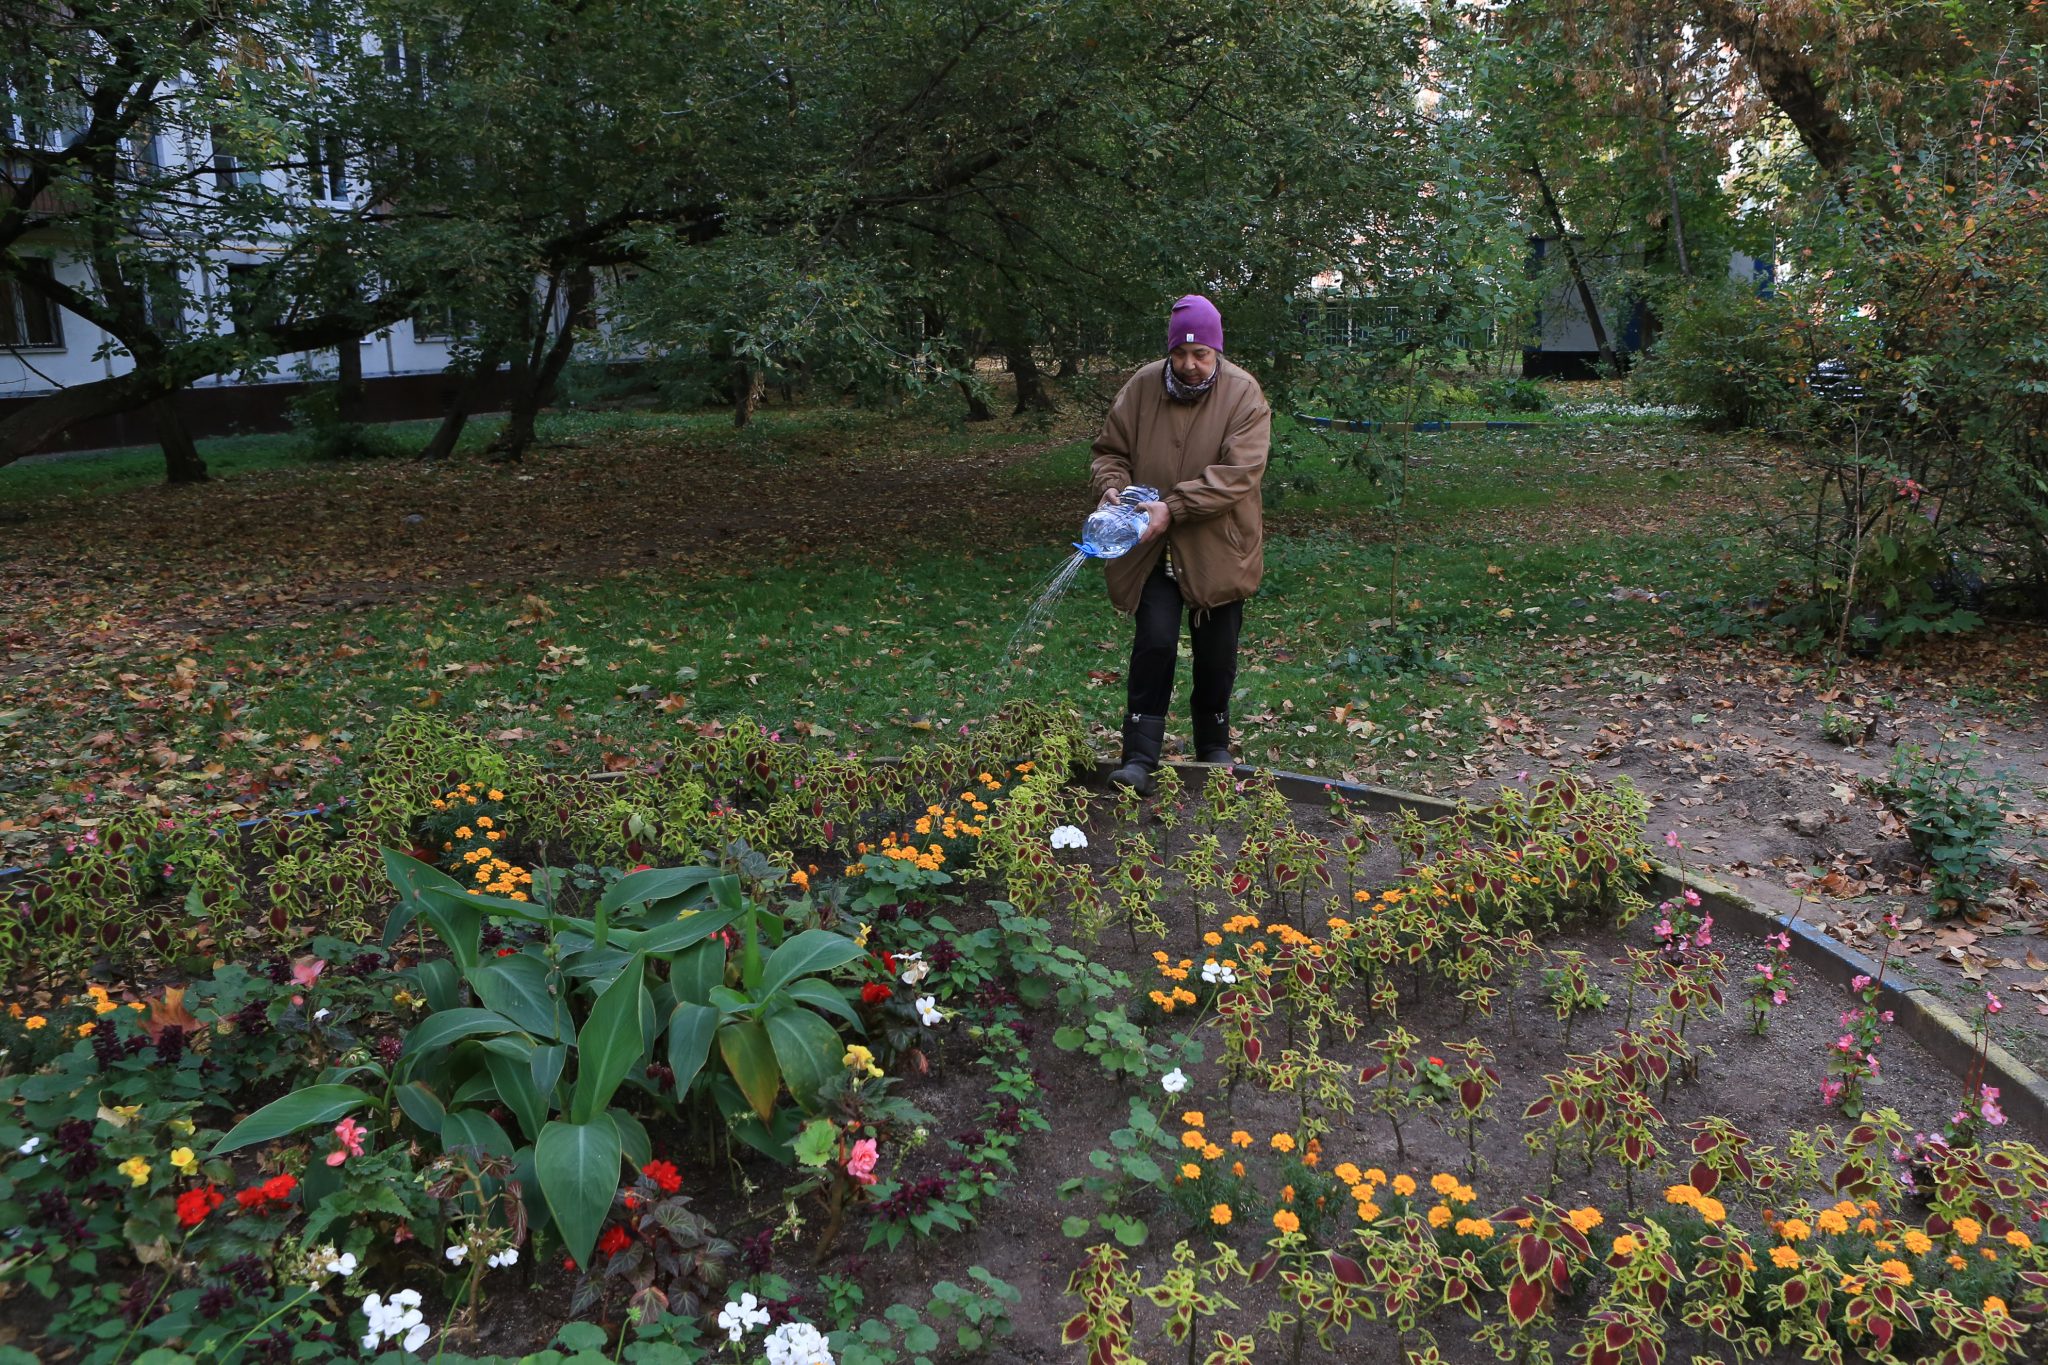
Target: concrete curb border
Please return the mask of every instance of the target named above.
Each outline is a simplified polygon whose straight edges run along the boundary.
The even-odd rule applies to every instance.
[[[1824,934],[1810,924],[1783,915],[1730,886],[1662,861],[1654,863],[1648,889],[1655,898],[1669,898],[1690,885],[1718,921],[1757,938],[1783,931],[1790,937],[1792,957],[1823,980],[1847,992],[1855,976],[1878,977],[1878,964],[1863,953]],[[1927,988],[1900,984],[1896,966],[1880,985],[1879,1005],[1894,1012],[1894,1024],[1961,1080],[1967,1076],[1977,1052],[1972,1025]],[[1457,803],[1433,796],[1276,770],[1272,771],[1278,787],[1291,802],[1325,802],[1333,792],[1366,809],[1387,813],[1407,808],[1430,820],[1453,813]],[[1999,1102],[2011,1123],[2038,1137],[2048,1137],[2048,1080],[2002,1047],[1994,1044],[1986,1052],[1982,1082],[1999,1088]],[[1218,768],[1215,764],[1172,763],[1192,788]],[[1098,769],[1103,775],[1114,765],[1104,762]]]

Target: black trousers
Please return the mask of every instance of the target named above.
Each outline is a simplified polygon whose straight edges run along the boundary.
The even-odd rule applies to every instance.
[[[1128,714],[1165,716],[1170,705],[1184,603],[1177,584],[1167,573],[1163,556],[1144,585],[1136,614],[1135,631],[1127,674]],[[1206,719],[1227,713],[1234,682],[1244,604],[1242,600],[1212,608],[1190,624],[1193,658],[1192,713]]]

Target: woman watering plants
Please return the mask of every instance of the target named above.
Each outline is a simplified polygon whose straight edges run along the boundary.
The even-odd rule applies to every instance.
[[[1193,654],[1192,749],[1198,762],[1231,763],[1229,708],[1245,599],[1258,589],[1263,571],[1261,484],[1270,445],[1270,411],[1256,379],[1225,359],[1221,314],[1208,298],[1187,294],[1171,307],[1165,359],[1144,366],[1120,391],[1093,446],[1092,481],[1102,504],[1113,503],[1128,484],[1152,485],[1162,490],[1157,501],[1140,504],[1150,519],[1137,546],[1104,566],[1112,605],[1135,616],[1120,766],[1110,774],[1112,781],[1149,792],[1161,757],[1184,608],[1188,611]]]

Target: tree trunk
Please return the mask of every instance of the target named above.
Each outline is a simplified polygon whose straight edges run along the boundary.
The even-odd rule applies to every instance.
[[[738,429],[747,427],[760,403],[765,383],[763,376],[742,361],[735,364],[733,372],[734,414],[734,427]]]
[[[536,360],[527,355],[515,369],[515,384],[506,426],[493,445],[494,458],[509,462],[518,461],[532,443],[538,411],[554,400],[560,376],[572,354],[579,328],[587,324],[590,304],[594,294],[594,276],[587,270],[570,271],[563,320],[546,349]],[[546,326],[553,316],[554,291],[551,287],[538,336],[546,336]]]
[[[961,380],[956,382],[967,407],[966,422],[989,421],[993,419],[993,414],[984,397],[965,380]]]
[[[460,383],[452,396],[436,431],[419,455],[422,460],[444,459],[453,454],[470,417],[476,410],[495,379],[503,357],[504,346],[498,345],[488,349],[479,356],[476,366]]]
[[[343,424],[357,424],[363,422],[367,408],[367,398],[364,380],[360,338],[344,339],[337,348],[337,418]]]
[[[180,484],[203,482],[209,479],[207,467],[177,406],[175,394],[166,394],[149,403],[148,409],[165,458],[166,484]]]
[[[127,373],[61,389],[0,418],[0,467],[40,451],[69,428],[94,418],[132,411],[168,389],[155,374],[134,370]]]
[[[1788,45],[1763,27],[1761,15],[1740,0],[1697,0],[1695,8],[1711,33],[1737,50],[1765,95],[1793,125],[1808,150],[1839,190],[1844,184],[1848,163],[1858,143],[1854,127],[1830,104],[1814,65],[1797,44]]]
[[[1565,255],[1569,272],[1575,284],[1589,321],[1602,367],[1609,374],[1618,373],[1620,368],[1610,342],[1589,283],[1585,275],[1558,205],[1536,157],[1532,154],[1528,167],[1537,183],[1546,209]]]
[[[1077,377],[1080,373],[1080,364],[1078,356],[1071,352],[1066,352],[1061,354],[1059,361],[1059,366],[1055,376],[1055,380],[1067,380]]]
[[[1016,381],[1016,404],[1013,415],[1020,415],[1028,411],[1051,412],[1055,407],[1028,342],[1018,338],[1007,347],[1009,368]]]

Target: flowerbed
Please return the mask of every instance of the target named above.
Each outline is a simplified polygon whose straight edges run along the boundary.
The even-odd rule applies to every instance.
[[[1346,1355],[1387,1338],[1411,1360],[1737,1358],[1788,1350],[1823,1359],[2024,1359],[2047,1294],[2048,1161],[2004,1135],[1996,1101],[1898,1045],[1871,1001],[1821,1001],[1766,943],[1731,948],[1691,896],[1650,907],[1637,889],[1649,854],[1634,793],[1559,780],[1438,822],[1291,808],[1268,779],[1163,785],[1149,802],[1067,785],[1084,748],[1070,720],[1024,712],[879,769],[736,728],[622,780],[562,780],[416,720],[395,726],[346,818],[277,835],[263,858],[220,856],[171,921],[131,883],[133,847],[97,849],[99,884],[47,895],[46,971],[75,969],[89,943],[136,949],[114,982],[18,1001],[0,1025],[0,1220],[16,1232],[0,1265],[0,1321],[20,1344],[97,1361],[533,1358],[871,1362],[937,1360],[1065,1343],[1086,1360],[1264,1361]],[[329,925],[305,868],[341,879]]]

